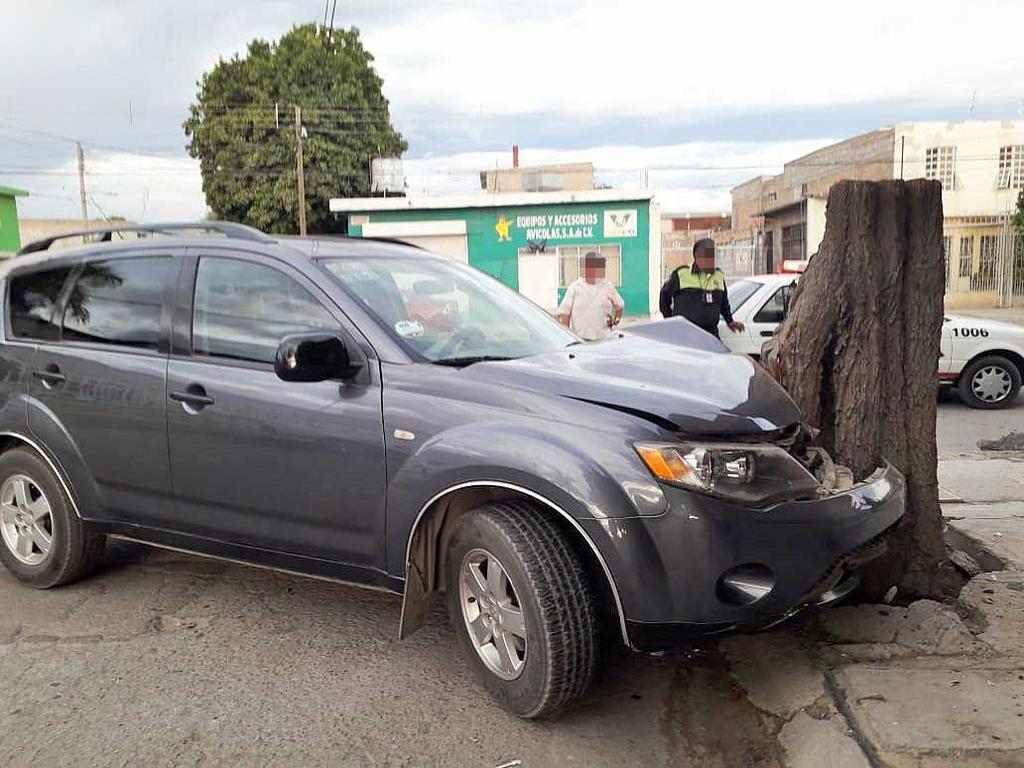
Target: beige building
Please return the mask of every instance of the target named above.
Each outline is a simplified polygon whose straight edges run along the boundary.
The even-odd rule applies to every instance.
[[[594,190],[594,169],[592,163],[553,164],[549,165],[517,166],[517,154],[512,168],[489,170],[480,172],[481,188],[490,193],[550,192]]]
[[[1004,304],[1013,298],[1015,273],[1024,273],[1024,254],[1016,255],[1018,266],[1014,266],[1013,238],[1009,234],[1008,218],[1024,181],[1024,120],[902,123],[841,141],[785,164],[782,174],[754,178],[732,189],[733,237],[744,238],[756,245],[766,271],[779,271],[784,260],[808,259],[817,249],[824,235],[826,198],[831,185],[843,179],[875,180],[927,178],[942,181],[947,265],[947,304],[952,306]]]

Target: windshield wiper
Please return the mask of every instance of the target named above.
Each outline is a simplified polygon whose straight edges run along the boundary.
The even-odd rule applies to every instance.
[[[456,367],[465,367],[479,362],[506,361],[514,359],[506,356],[494,356],[482,355],[480,356],[465,356],[442,358],[430,361],[434,364]]]

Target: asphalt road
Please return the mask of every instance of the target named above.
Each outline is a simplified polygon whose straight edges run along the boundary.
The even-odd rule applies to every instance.
[[[0,572],[0,749],[5,766],[434,766],[496,766],[519,759],[524,766],[722,765],[777,766],[776,746],[763,730],[761,717],[737,690],[714,649],[657,658],[627,654],[614,657],[586,704],[553,724],[520,721],[500,710],[468,675],[455,639],[439,612],[426,628],[402,643],[396,639],[399,599],[387,595],[119,543],[100,574],[82,583],[42,593],[17,585],[5,571]]]
[[[1018,397],[1011,407],[1000,410],[980,410],[969,408],[962,403],[953,391],[941,393],[938,405],[936,436],[939,456],[947,456],[978,452],[977,440],[992,440],[1000,438],[1013,431],[1024,432],[1024,394]]]
[[[89,581],[41,593],[18,585],[0,569],[0,753],[5,766],[483,766],[489,768],[521,759],[521,766],[741,766],[756,768],[781,765],[770,719],[750,704],[713,647],[657,658],[627,654],[610,656],[606,672],[583,705],[554,723],[522,722],[499,709],[469,675],[460,650],[440,610],[425,629],[402,643],[396,639],[399,599],[386,595],[120,543],[112,547],[103,570]],[[938,443],[943,454],[971,451],[977,438],[999,437],[1014,426],[1024,429],[1024,401],[1008,411],[980,412],[946,399],[939,406]]]

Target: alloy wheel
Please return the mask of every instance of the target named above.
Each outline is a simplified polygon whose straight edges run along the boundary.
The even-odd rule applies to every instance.
[[[45,560],[52,546],[53,524],[51,505],[41,489],[29,476],[17,474],[8,477],[0,488],[0,533],[4,543],[18,561],[28,565],[38,565]]]
[[[987,403],[998,403],[1007,397],[1012,387],[1012,379],[1010,373],[1000,366],[990,365],[979,369],[971,379],[971,389],[974,395],[980,400]]]
[[[464,620],[474,648],[489,670],[504,680],[513,680],[521,674],[525,665],[527,649],[527,633],[522,605],[507,572],[494,555],[482,549],[473,549],[464,557],[460,572],[460,603]]]

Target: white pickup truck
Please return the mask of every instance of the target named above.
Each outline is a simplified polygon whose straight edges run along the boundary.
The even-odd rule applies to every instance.
[[[1011,404],[1019,392],[1024,372],[1024,327],[1002,322],[946,313],[944,320],[941,341],[941,356],[937,373],[941,382],[957,388],[964,403],[974,408],[989,409],[1005,408]],[[799,278],[798,274],[786,273],[756,276],[732,281],[727,286],[734,319],[745,324],[744,332],[734,333],[722,321],[719,336],[732,351],[758,356],[765,341],[773,335],[779,323],[786,318],[791,294]]]

